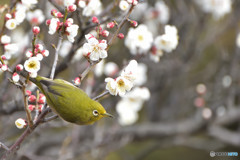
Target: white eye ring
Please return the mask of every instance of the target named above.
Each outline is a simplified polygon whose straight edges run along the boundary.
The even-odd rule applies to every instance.
[[[94,116],[98,116],[99,114],[97,110],[93,110],[93,114]]]

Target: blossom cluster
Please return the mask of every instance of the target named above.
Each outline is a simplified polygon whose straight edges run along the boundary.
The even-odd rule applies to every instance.
[[[73,24],[73,19],[71,18],[66,19],[66,21],[64,22],[62,22],[59,20],[65,16],[60,12],[56,11],[58,10],[53,9],[51,12],[51,15],[55,17],[52,18],[47,20],[46,23],[48,25],[49,29],[48,33],[52,35],[56,33],[58,31],[62,31],[62,27],[64,30],[64,34],[66,34],[69,41],[73,43],[74,41],[74,39],[77,35],[79,26],[75,24]],[[73,10],[77,8],[73,7],[71,11],[75,11],[76,10]],[[72,5],[71,4],[67,6],[70,7],[74,5]]]
[[[136,78],[137,66],[138,64],[136,60],[131,60],[128,65],[128,67],[127,65],[123,71],[122,71],[120,76],[114,79],[109,77],[105,79],[105,82],[107,82],[106,88],[110,93],[111,94],[117,96],[115,95],[119,95],[121,96],[125,95],[126,91],[130,91],[134,84],[134,82]]]
[[[154,41],[154,46],[152,47],[151,58],[152,59],[156,62],[158,62],[160,58],[163,54],[163,50],[164,51],[168,53],[173,51],[177,47],[178,43],[178,32],[176,27],[175,26],[167,25],[165,27],[165,33],[162,35],[157,36]]]
[[[106,58],[108,56],[107,53],[106,49],[107,47],[107,41],[105,40],[99,40],[94,36],[92,34],[88,34],[86,35],[85,36],[85,37],[87,41],[88,42],[83,45],[83,55],[92,61],[98,61],[100,59]]]
[[[8,13],[5,15],[5,19],[6,21],[5,25],[7,29],[12,30],[16,28],[17,26],[17,25],[21,24],[24,20],[26,18],[27,14],[26,14],[29,9],[33,7],[32,6],[38,3],[38,1],[36,0],[21,0],[21,2],[18,2],[16,6],[16,10],[12,13]],[[42,22],[44,18],[43,14],[40,13],[40,11],[38,11],[39,18],[35,16],[27,15],[30,17],[28,18],[30,21],[34,18],[32,17],[35,17],[35,23],[32,24],[35,24],[37,23],[37,25],[41,23]]]

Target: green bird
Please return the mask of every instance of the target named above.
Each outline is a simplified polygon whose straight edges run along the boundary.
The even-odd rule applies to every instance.
[[[87,125],[92,124],[97,121],[104,117],[113,117],[113,116],[106,112],[106,111],[102,105],[98,102],[91,99],[84,91],[70,83],[64,80],[60,79],[54,79],[54,80],[39,76],[35,77],[37,78],[30,78],[30,82],[31,81],[36,84],[46,97],[47,103],[56,114],[66,121],[80,125]]]

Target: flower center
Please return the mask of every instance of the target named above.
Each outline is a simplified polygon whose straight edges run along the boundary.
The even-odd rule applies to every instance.
[[[99,48],[96,44],[93,49],[93,52],[98,52]]]
[[[121,79],[117,82],[120,87],[123,87],[125,84],[123,80]]]
[[[13,28],[15,25],[16,24],[12,22],[10,26]]]
[[[28,65],[29,68],[36,68],[36,63],[34,62],[30,62]]]
[[[142,41],[143,40],[143,36],[141,35],[139,35],[138,38],[139,41]]]

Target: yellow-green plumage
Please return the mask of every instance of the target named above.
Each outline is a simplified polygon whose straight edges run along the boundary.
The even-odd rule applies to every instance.
[[[95,101],[88,97],[88,96],[85,92],[66,81],[60,79],[56,79],[52,80],[44,77],[38,76],[34,79],[30,78],[31,81],[36,84],[46,97],[48,105],[50,106],[52,110],[62,118],[67,121],[73,123],[75,123],[80,125],[84,125],[91,124],[100,119],[107,116],[111,116],[111,115],[107,113],[103,107],[99,102]]]

